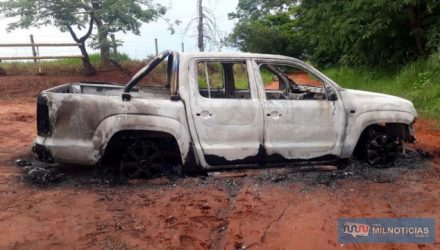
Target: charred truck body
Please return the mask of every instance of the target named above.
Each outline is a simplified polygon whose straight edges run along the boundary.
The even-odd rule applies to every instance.
[[[288,162],[306,162],[333,159],[348,159],[355,153],[373,165],[386,163],[391,160],[402,142],[413,142],[412,127],[417,113],[410,101],[389,95],[344,89],[314,68],[299,60],[284,56],[241,53],[181,53],[165,51],[154,59],[134,76],[125,86],[114,84],[82,82],[62,85],[42,92],[37,99],[37,123],[38,135],[32,148],[41,161],[87,165],[106,164],[117,164],[123,172],[132,177],[151,174],[159,171],[164,164],[181,164],[187,169],[197,167],[203,170],[238,167],[255,167]],[[167,77],[160,85],[142,84],[152,71],[161,68]]]

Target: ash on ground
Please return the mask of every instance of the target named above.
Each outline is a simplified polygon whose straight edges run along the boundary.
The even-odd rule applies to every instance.
[[[30,184],[41,187],[55,185],[94,186],[142,185],[151,187],[176,186],[176,185],[191,186],[207,185],[212,184],[234,189],[239,188],[246,181],[255,182],[256,185],[273,184],[303,183],[307,185],[317,185],[322,184],[335,188],[339,179],[362,179],[381,183],[394,182],[403,174],[409,171],[416,171],[427,167],[427,162],[431,158],[430,154],[420,150],[407,150],[406,154],[400,154],[392,164],[384,168],[376,168],[356,159],[352,159],[342,166],[317,165],[301,166],[287,166],[280,168],[248,169],[223,171],[189,177],[182,176],[180,165],[171,171],[165,171],[162,177],[146,180],[147,179],[130,180],[119,175],[118,171],[110,171],[104,167],[90,167],[66,165],[46,164],[30,159],[24,160],[20,159],[15,162],[20,169],[24,180]]]
[[[393,162],[386,166],[378,167],[374,167],[362,161],[355,159],[350,159],[345,166],[339,166],[340,170],[328,171],[313,171],[313,165],[310,171],[303,171],[293,174],[274,176],[269,174],[265,174],[257,178],[260,180],[265,181],[270,180],[274,182],[301,182],[312,185],[319,184],[323,184],[334,188],[338,180],[345,179],[360,179],[372,181],[380,183],[394,182],[403,174],[409,171],[415,171],[427,168],[427,161],[433,157],[430,154],[424,151],[418,150],[407,150],[405,154],[400,154]]]

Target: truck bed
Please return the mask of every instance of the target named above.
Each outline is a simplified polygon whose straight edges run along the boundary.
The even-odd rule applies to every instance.
[[[58,93],[75,94],[95,95],[104,96],[121,96],[124,90],[124,86],[116,84],[110,83],[99,83],[81,82],[79,83],[72,83],[63,85],[47,90],[46,92]],[[145,86],[138,88],[133,88],[131,91],[133,97],[152,99],[170,99],[170,91],[168,88],[161,86]]]

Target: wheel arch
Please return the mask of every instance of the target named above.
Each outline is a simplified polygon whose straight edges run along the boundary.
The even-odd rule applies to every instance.
[[[361,143],[362,137],[369,129],[377,127],[384,129],[393,136],[403,136],[406,141],[413,141],[411,126],[415,120],[415,117],[410,113],[398,111],[375,111],[373,112],[366,112],[354,119],[354,121],[349,122],[349,126],[347,126],[347,131],[341,156],[347,158],[351,157],[355,151],[356,147]]]
[[[100,154],[100,161],[102,161],[110,144],[114,142],[114,139],[122,135],[128,134],[134,136],[161,138],[166,138],[173,139],[175,142],[179,151],[182,163],[186,160],[190,150],[190,141],[188,131],[178,120],[166,117],[143,115],[116,115],[107,118],[101,122],[95,131],[92,139],[94,148],[99,150]]]
[[[164,146],[168,148],[170,152],[174,152],[181,155],[179,146],[178,147],[176,138],[172,135],[168,133],[160,131],[142,130],[122,130],[115,133],[111,138],[102,154],[101,161],[104,165],[110,162],[114,159],[120,157],[122,154],[122,150],[136,142],[140,140],[150,140],[156,143],[160,143]],[[182,161],[181,156],[176,163],[181,165]]]

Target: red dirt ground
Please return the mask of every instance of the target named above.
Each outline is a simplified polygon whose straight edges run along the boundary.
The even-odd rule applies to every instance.
[[[296,83],[300,85],[312,86],[317,87],[322,87],[322,83],[317,80],[313,79],[312,79],[310,75],[304,72],[300,72],[302,73],[293,74],[289,75],[289,79],[290,78]],[[279,90],[279,81],[272,81],[272,82],[265,84],[265,89],[268,90]]]
[[[294,173],[300,181],[262,181],[248,176],[223,178],[205,177],[187,177],[172,183],[165,179],[131,182],[126,185],[115,186],[103,184],[92,185],[68,182],[42,188],[24,181],[19,168],[13,165],[14,159],[27,154],[35,135],[35,97],[40,90],[63,83],[87,79],[79,76],[15,76],[0,78],[0,249],[137,249],[236,249],[240,248],[263,249],[440,249],[440,243],[440,165],[440,132],[433,121],[419,119],[416,125],[416,134],[418,141],[415,147],[431,152],[436,157],[424,167],[406,170],[390,181],[374,181],[370,179],[341,179],[330,185],[301,181],[302,174]],[[390,217],[421,217],[436,218],[436,244],[339,244],[337,236],[337,219],[342,217],[352,218],[367,217],[377,218]],[[121,73],[108,71],[86,80],[122,82],[128,80]]]

